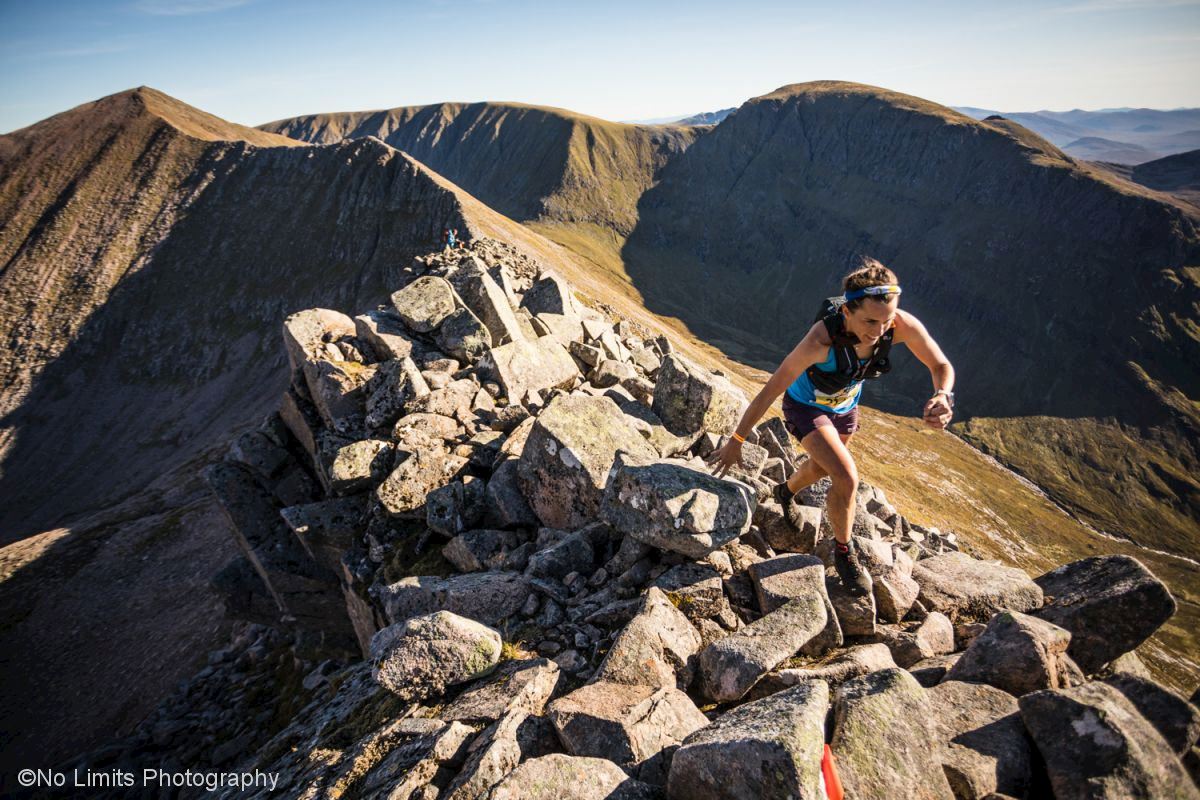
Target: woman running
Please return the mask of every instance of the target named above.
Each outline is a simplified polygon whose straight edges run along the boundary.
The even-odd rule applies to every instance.
[[[809,458],[772,492],[794,525],[793,498],[796,493],[828,475],[832,483],[826,502],[826,513],[835,534],[834,565],[846,590],[858,596],[871,592],[871,577],[860,563],[851,535],[858,478],[857,468],[847,445],[858,426],[858,407],[863,381],[889,372],[888,352],[893,344],[905,344],[930,371],[935,393],[924,405],[923,419],[928,426],[943,430],[952,418],[954,369],[918,318],[898,308],[900,289],[896,275],[877,260],[866,258],[861,267],[844,277],[844,295],[827,305],[827,314],[814,324],[749,405],[730,440],[707,458],[719,477],[741,462],[742,442],[778,396],[786,390],[782,405],[786,429],[800,441]]]

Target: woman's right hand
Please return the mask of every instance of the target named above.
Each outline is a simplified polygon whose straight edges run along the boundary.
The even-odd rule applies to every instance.
[[[705,461],[709,464],[714,465],[713,474],[719,478],[724,476],[733,466],[743,466],[741,441],[731,438],[723,446],[718,448],[711,453]]]

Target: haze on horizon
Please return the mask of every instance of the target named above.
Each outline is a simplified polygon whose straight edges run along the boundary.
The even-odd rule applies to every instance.
[[[344,8],[307,0],[70,0],[53,4],[0,1],[0,133],[17,129],[81,103],[144,84],[235,122],[252,125],[301,114],[459,101],[496,100],[555,106],[614,120],[663,119],[729,107],[788,83],[831,78],[878,85],[949,105],[1016,111],[1149,107],[1165,109],[1200,106],[1200,0],[1061,0],[997,4],[924,1],[900,7],[879,1],[840,5],[760,0],[736,6],[709,1],[549,5],[521,0],[441,0],[389,3],[372,0]]]

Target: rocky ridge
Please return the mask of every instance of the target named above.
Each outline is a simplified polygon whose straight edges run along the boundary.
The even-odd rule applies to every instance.
[[[1134,650],[1176,611],[1171,592],[1136,559],[1109,555],[1072,562],[1032,579],[1021,570],[973,557],[955,534],[912,524],[874,487],[860,483],[853,533],[874,580],[872,594],[860,599],[843,592],[833,572],[822,483],[801,492],[791,515],[770,500],[770,488],[802,460],[777,419],[761,423],[745,447],[745,464],[728,479],[714,479],[702,460],[735,426],[746,399],[726,378],[682,358],[668,340],[584,305],[556,272],[485,239],[464,252],[417,258],[388,303],[352,318],[329,308],[297,312],[283,323],[292,375],[279,409],[205,471],[242,553],[216,581],[232,617],[287,630],[288,666],[312,700],[264,742],[271,725],[207,735],[230,769],[276,771],[288,796],[423,798],[817,797],[820,754],[828,742],[850,797],[1198,796],[1200,709],[1147,677]],[[106,752],[110,764],[152,753],[153,728]],[[213,663],[241,663],[235,647]]]

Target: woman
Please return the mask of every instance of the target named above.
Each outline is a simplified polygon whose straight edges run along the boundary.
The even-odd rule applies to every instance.
[[[810,457],[772,493],[795,525],[792,503],[795,493],[828,475],[832,483],[826,502],[826,513],[835,533],[834,562],[839,578],[849,592],[861,596],[871,592],[871,578],[859,561],[851,535],[858,478],[857,467],[846,445],[858,426],[858,404],[864,379],[879,377],[890,369],[887,356],[892,344],[905,344],[930,371],[935,391],[924,407],[925,424],[943,430],[952,418],[954,369],[918,319],[897,307],[901,291],[895,274],[875,259],[864,259],[861,267],[845,277],[843,298],[829,306],[827,315],[813,325],[749,405],[730,440],[707,459],[719,477],[741,461],[741,445],[754,426],[779,395],[787,390],[782,404],[786,427],[799,441]]]

